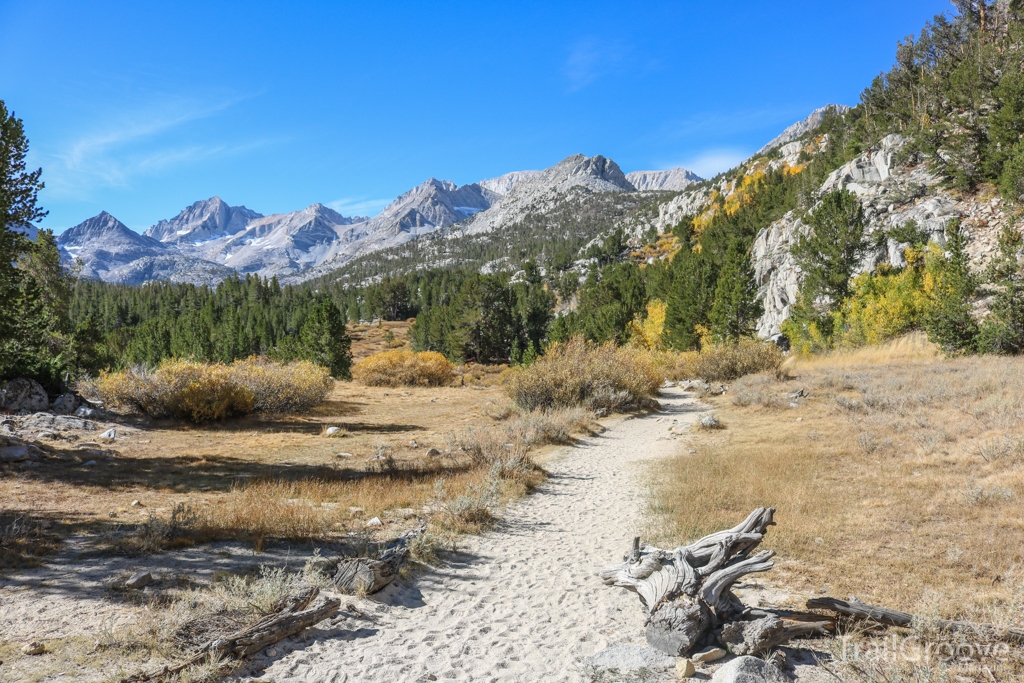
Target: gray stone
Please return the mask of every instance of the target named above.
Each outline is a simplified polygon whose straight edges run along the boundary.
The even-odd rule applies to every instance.
[[[41,642],[36,641],[25,644],[22,648],[23,655],[36,656],[44,654],[46,651],[45,645]]]
[[[373,517],[365,523],[365,527],[379,527],[383,524],[379,517]]]
[[[52,410],[57,415],[71,415],[79,407],[80,402],[77,396],[72,393],[65,393],[57,397],[52,404]]]
[[[152,574],[147,571],[142,571],[134,574],[124,582],[124,588],[135,589],[143,588],[153,582]]]
[[[699,419],[700,426],[706,429],[715,429],[720,427],[720,421],[715,417],[711,415],[704,415]]]
[[[442,454],[441,451],[436,448],[431,448],[426,451],[426,457],[438,457]]]
[[[692,656],[693,661],[699,663],[708,663],[716,661],[725,657],[727,653],[723,648],[714,647],[703,651]]]
[[[98,463],[94,460],[90,460],[82,464],[83,467],[89,467],[94,466]]]
[[[74,413],[74,415],[81,418],[98,418],[100,415],[99,411],[94,408],[82,405]]]
[[[115,440],[117,436],[116,428],[111,428],[99,435],[99,438],[104,439],[111,441]]]
[[[41,385],[31,379],[19,378],[7,382],[0,394],[0,407],[15,412],[27,411],[32,412],[38,412],[47,410],[50,404],[47,394]]]
[[[331,436],[343,430],[339,427],[333,426],[326,429],[325,434],[327,436]]]
[[[584,659],[584,666],[595,673],[606,671],[614,671],[620,674],[626,674],[643,669],[654,671],[663,671],[674,670],[677,658],[669,656],[649,646],[642,646],[619,644],[610,647]]]
[[[27,446],[10,446],[8,447],[0,448],[0,462],[21,462],[29,459],[29,452]]]
[[[727,663],[717,670],[711,679],[712,683],[788,683],[787,677],[775,666],[756,657],[750,656],[741,656]]]
[[[42,431],[37,434],[36,437],[37,440],[47,439],[48,440],[54,440],[58,438],[57,434],[53,432],[49,431]]]

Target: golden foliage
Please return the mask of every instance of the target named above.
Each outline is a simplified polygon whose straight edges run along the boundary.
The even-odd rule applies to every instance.
[[[527,410],[558,408],[580,406],[590,408],[624,409],[642,407],[657,393],[663,377],[653,355],[649,352],[633,347],[617,347],[612,343],[598,345],[580,338],[575,338],[565,343],[553,344],[544,355],[530,366],[513,368],[506,373],[505,384],[507,393],[518,406]]]
[[[334,385],[327,369],[306,361],[283,365],[256,357],[237,361],[230,365],[182,360],[165,360],[155,370],[132,368],[118,372],[102,373],[91,385],[105,403],[115,407],[131,409],[154,417],[173,417],[199,423],[257,412],[295,412],[307,410],[322,402]]]
[[[385,386],[389,387],[410,386],[445,386],[454,379],[454,365],[441,354],[433,351],[415,352],[404,349],[394,349],[372,355],[358,362],[353,369],[353,379],[369,386]]]
[[[638,315],[634,320],[629,323],[630,343],[644,349],[659,351],[663,349],[663,333],[667,307],[664,302],[654,299],[649,302],[646,309],[646,315],[642,317]]]

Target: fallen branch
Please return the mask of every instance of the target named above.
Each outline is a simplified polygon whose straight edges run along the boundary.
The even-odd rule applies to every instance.
[[[840,615],[859,620],[871,621],[882,625],[909,628],[915,621],[922,622],[922,618],[910,613],[869,605],[853,598],[847,601],[831,598],[814,598],[807,601],[806,605],[808,609],[828,610]],[[1024,645],[1024,629],[1019,628],[999,629],[991,624],[944,620],[927,620],[941,631],[975,633],[990,639]]]
[[[296,634],[337,613],[340,607],[340,599],[323,599],[311,608],[306,608],[318,594],[319,590],[313,587],[279,601],[277,611],[243,629],[225,637],[212,640],[201,646],[182,662],[153,671],[141,673],[122,679],[121,683],[137,683],[159,681],[200,663],[211,657],[220,656],[239,658],[250,656],[279,641]]]

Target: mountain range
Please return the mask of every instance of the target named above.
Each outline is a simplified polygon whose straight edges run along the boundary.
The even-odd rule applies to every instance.
[[[432,178],[399,196],[376,217],[346,217],[319,202],[302,210],[283,214],[263,215],[244,206],[231,206],[219,197],[194,202],[172,218],[161,220],[139,235],[105,211],[63,232],[56,241],[66,262],[80,262],[80,275],[125,284],[139,284],[153,280],[213,284],[234,273],[253,273],[294,283],[329,272],[359,257],[405,243],[452,225],[467,233],[488,232],[506,227],[520,218],[525,208],[540,202],[555,204],[568,192],[677,192],[702,179],[684,168],[624,174],[614,161],[601,156],[574,155],[543,171],[518,171],[467,185]]]

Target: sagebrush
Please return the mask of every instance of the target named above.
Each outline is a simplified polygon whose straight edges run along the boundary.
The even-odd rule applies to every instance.
[[[700,352],[693,351],[676,354],[662,354],[658,359],[666,377],[674,380],[685,379],[701,379],[711,382],[731,381],[740,377],[751,374],[777,372],[784,361],[784,353],[775,343],[752,340],[743,340],[737,343],[729,343],[705,346]]]
[[[410,386],[445,386],[454,380],[454,365],[441,354],[433,351],[415,352],[403,349],[394,349],[374,354],[358,362],[353,369],[353,378],[368,386],[385,386],[389,387]]]
[[[506,392],[521,409],[528,410],[579,407],[615,410],[645,407],[657,394],[663,377],[651,352],[631,347],[618,347],[612,343],[598,345],[580,338],[574,338],[567,342],[552,344],[545,355],[529,366],[510,369],[505,379]]]
[[[256,357],[225,364],[178,360],[163,361],[156,369],[136,367],[117,372],[103,373],[84,388],[95,393],[109,406],[136,411],[157,418],[172,417],[199,423],[254,413],[304,412],[323,402],[333,387],[333,381],[327,368],[305,361],[283,364]]]

